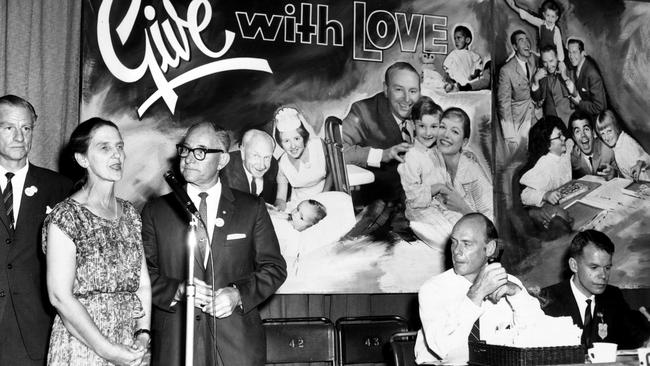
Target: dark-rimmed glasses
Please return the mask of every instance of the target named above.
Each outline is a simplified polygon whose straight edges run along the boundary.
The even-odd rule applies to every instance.
[[[566,140],[566,137],[562,134],[559,135],[555,137],[550,138],[549,141],[553,141],[553,140],[565,138]]]
[[[207,153],[224,153],[224,150],[220,149],[211,149],[199,147],[195,148],[191,148],[183,144],[177,144],[176,146],[177,150],[177,154],[182,158],[184,158],[188,156],[191,151],[196,160],[201,161],[205,159]]]

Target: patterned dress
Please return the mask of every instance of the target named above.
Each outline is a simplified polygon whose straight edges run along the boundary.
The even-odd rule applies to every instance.
[[[47,251],[47,229],[50,223],[56,225],[73,241],[76,248],[76,272],[73,287],[73,294],[82,304],[101,333],[113,343],[132,345],[137,319],[144,315],[143,307],[135,292],[139,286],[141,264],[143,253],[141,234],[141,221],[138,211],[128,202],[117,198],[122,213],[118,219],[106,219],[93,214],[90,210],[71,198],[67,198],[56,206],[46,218],[42,234],[43,250]],[[54,321],[48,352],[48,365],[109,365],[109,363],[70,334],[58,314]]]

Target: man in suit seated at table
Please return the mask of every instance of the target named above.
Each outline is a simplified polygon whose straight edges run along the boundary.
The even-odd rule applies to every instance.
[[[261,130],[253,129],[246,132],[242,139],[240,151],[233,151],[229,153],[230,157],[230,162],[221,170],[220,175],[226,185],[233,189],[252,194],[263,198],[266,203],[273,204],[276,198],[276,193],[277,187],[276,178],[278,170],[278,165],[277,160],[273,157],[273,153],[275,146],[275,140],[269,135]],[[255,192],[251,191],[255,188]]]
[[[571,157],[571,163],[573,174],[573,178],[577,179],[586,175],[599,175],[605,177],[606,180],[610,180],[614,177],[615,171],[615,167],[614,152],[601,139],[597,137],[592,117],[588,113],[578,110],[573,113],[569,118],[568,126],[572,137],[575,143]]]
[[[583,329],[581,342],[589,349],[594,342],[608,342],[617,343],[619,349],[630,349],[649,344],[650,324],[640,312],[630,309],[624,298],[620,289],[614,286],[608,285],[614,250],[614,244],[606,234],[595,230],[586,230],[577,234],[572,241],[569,250],[569,266],[574,275],[569,279],[543,289],[540,294],[541,299],[547,299],[543,309],[548,316],[571,316],[575,324]]]
[[[520,281],[505,271],[499,262],[488,264],[488,258],[496,256],[498,234],[494,225],[488,218],[479,213],[471,213],[463,216],[454,226],[451,236],[451,251],[453,268],[435,276],[425,282],[420,289],[418,297],[422,328],[418,333],[414,350],[417,364],[455,365],[466,364],[469,358],[468,342],[488,339],[500,330],[514,327],[514,313],[517,317],[517,325],[529,325],[544,316],[538,300],[529,295]]]

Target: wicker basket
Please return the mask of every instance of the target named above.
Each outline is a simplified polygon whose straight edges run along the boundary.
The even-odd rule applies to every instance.
[[[580,345],[572,346],[548,347],[522,348],[504,346],[487,344],[483,342],[469,342],[469,362],[471,365],[490,366],[517,366],[540,365],[553,365],[585,362],[585,352],[584,347]]]

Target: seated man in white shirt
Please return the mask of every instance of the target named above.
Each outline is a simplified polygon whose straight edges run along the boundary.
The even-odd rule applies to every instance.
[[[520,325],[524,322],[532,322],[543,315],[538,300],[529,295],[519,280],[510,274],[509,276],[499,262],[488,264],[488,258],[495,257],[498,235],[494,224],[481,213],[471,213],[462,217],[454,226],[451,236],[451,249],[453,268],[433,277],[423,284],[419,292],[420,316],[423,328],[418,332],[415,348],[416,362],[420,364],[452,365],[465,364],[469,359],[468,341],[490,338],[498,330],[513,326],[515,322]]]

